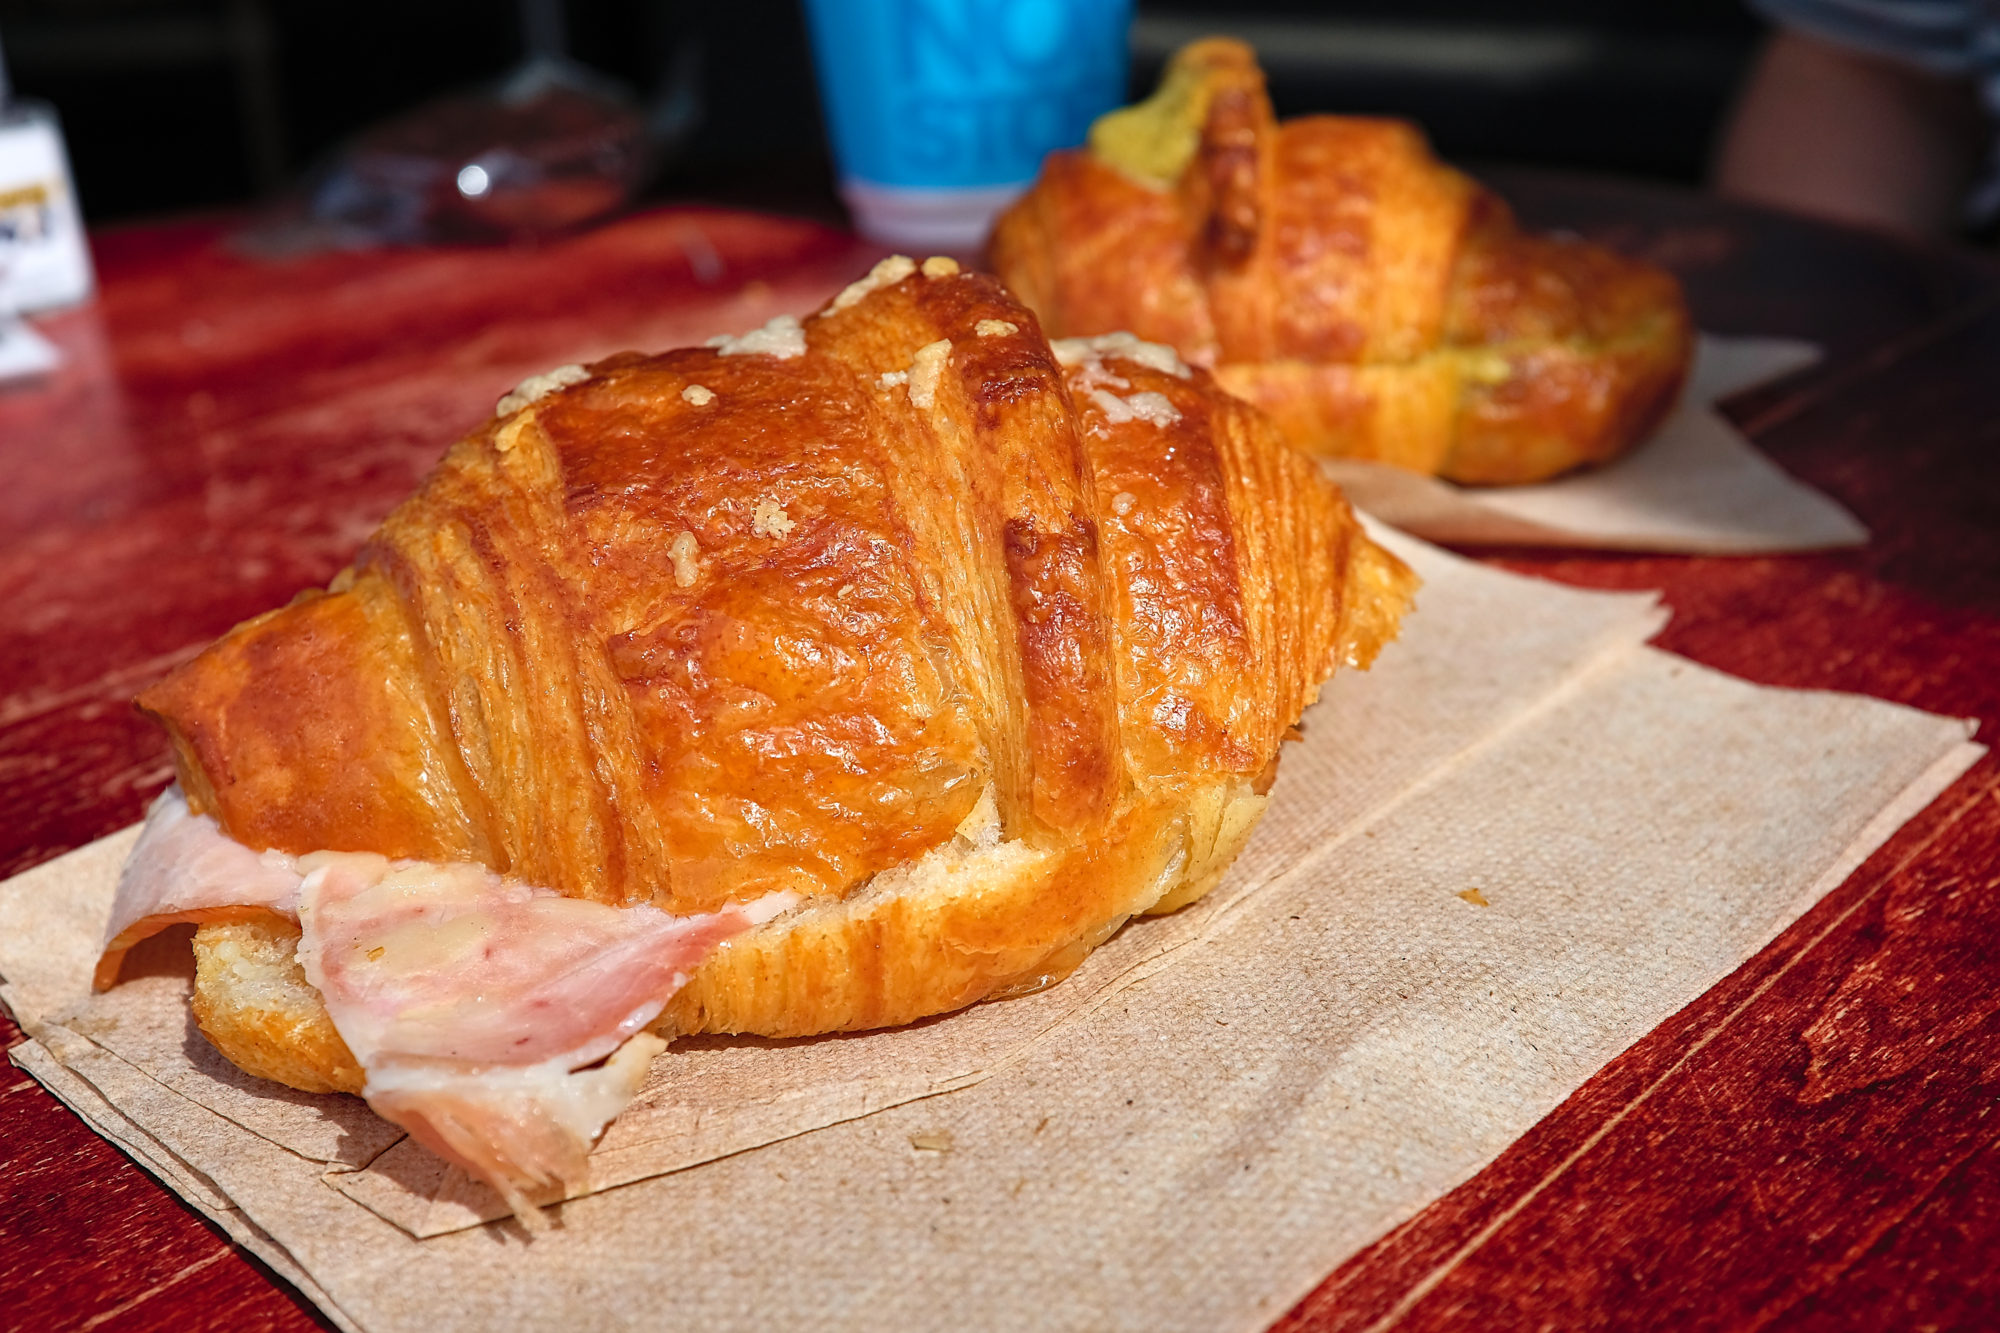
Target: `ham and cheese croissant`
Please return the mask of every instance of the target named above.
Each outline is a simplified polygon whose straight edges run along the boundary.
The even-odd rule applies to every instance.
[[[1086,149],[1050,155],[1034,188],[998,220],[989,244],[991,265],[1056,337],[1122,329],[1172,346],[1271,415],[1294,445],[1312,454],[1373,460],[1466,483],[1525,483],[1610,459],[1643,438],[1672,407],[1692,357],[1691,325],[1677,281],[1662,270],[1580,241],[1524,234],[1500,198],[1434,158],[1416,128],[1393,120],[1319,116],[1276,123],[1254,55],[1240,42],[1210,38],[1178,53],[1153,99],[1099,119]]]
[[[1281,740],[1337,665],[1365,666],[1395,630],[1412,578],[1360,531],[1338,493],[1258,415],[1163,347],[1124,336],[1050,345],[1029,313],[992,278],[894,257],[815,314],[693,349],[564,368],[523,385],[396,510],[330,588],[243,624],[140,698],[171,735],[180,783],[157,807],[121,886],[99,982],[114,981],[121,950],[172,920],[198,921],[195,1014],[212,1043],[244,1069],[303,1089],[351,1091],[499,1189],[522,1211],[580,1177],[583,1151],[632,1091],[662,1033],[807,1034],[895,1025],[1060,978],[1131,915],[1179,908],[1214,885],[1258,819]]]

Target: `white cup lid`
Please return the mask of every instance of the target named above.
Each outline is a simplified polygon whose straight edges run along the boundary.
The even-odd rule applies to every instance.
[[[982,245],[996,215],[1028,189],[1031,180],[1006,185],[948,189],[893,187],[850,179],[842,181],[841,192],[851,212],[858,232],[871,239],[904,248],[971,251]]]

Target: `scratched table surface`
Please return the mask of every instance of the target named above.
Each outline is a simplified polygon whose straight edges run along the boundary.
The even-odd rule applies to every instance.
[[[518,378],[581,351],[670,345],[750,322],[856,272],[874,253],[818,223],[691,208],[653,211],[541,248],[344,253],[270,259],[247,254],[220,220],[111,231],[95,238],[103,295],[93,306],[43,321],[70,359],[50,381],[0,391],[0,876],[20,871],[133,821],[170,773],[163,743],[127,703],[137,689],[233,623],[330,577],[442,450]],[[1770,947],[1603,1070],[1483,1173],[1341,1267],[1279,1324],[1284,1328],[1944,1328],[2000,1325],[2000,935],[2000,764],[1989,756]],[[1648,187],[1502,172],[1494,179],[1533,224],[1583,232],[1676,269],[1706,329],[1812,337],[1829,351],[1820,368],[1733,399],[1728,410],[1777,461],[1854,510],[1875,535],[1866,549],[1823,555],[1720,559],[1509,551],[1488,556],[1510,568],[1585,586],[1662,589],[1675,614],[1663,646],[1758,682],[1856,691],[1981,721],[1983,741],[2000,734],[2000,273],[1975,255],[1912,246]],[[0,1328],[305,1329],[320,1321],[312,1309],[10,1065],[0,1065]]]

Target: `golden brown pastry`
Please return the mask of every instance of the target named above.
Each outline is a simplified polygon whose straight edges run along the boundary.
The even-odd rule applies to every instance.
[[[1394,120],[1316,116],[1276,123],[1252,51],[1237,41],[1210,38],[1180,51],[1152,99],[1098,120],[1087,148],[1050,155],[1034,188],[999,220],[990,241],[991,266],[1057,337],[1124,329],[1170,345],[1271,415],[1292,443],[1312,454],[1374,460],[1467,483],[1528,483],[1613,457],[1645,436],[1672,407],[1691,360],[1691,326],[1677,282],[1666,272],[1582,241],[1523,234],[1500,198],[1434,158],[1416,128]]]
[[[1337,665],[1365,666],[1394,632],[1413,580],[1361,532],[1338,493],[1252,409],[1162,347],[1118,337],[1050,346],[1033,316],[991,278],[893,258],[813,317],[658,356],[623,355],[524,384],[394,512],[331,587],[239,626],[139,701],[169,731],[188,804],[251,853],[285,853],[269,901],[295,902],[319,851],[380,853],[348,899],[320,897],[319,918],[372,892],[385,858],[477,865],[570,898],[689,917],[790,896],[791,909],[714,945],[654,1024],[661,1031],[793,1035],[894,1025],[1063,976],[1129,915],[1179,908],[1213,886],[1260,814],[1280,741]],[[196,1013],[210,1040],[245,1069],[309,1090],[360,1090],[363,1074],[295,959],[298,908],[199,918]],[[339,962],[328,943],[307,962],[328,973]]]

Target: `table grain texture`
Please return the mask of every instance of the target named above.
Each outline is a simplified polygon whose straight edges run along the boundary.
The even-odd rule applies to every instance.
[[[163,741],[130,710],[131,694],[230,625],[332,576],[381,517],[516,378],[606,338],[640,341],[708,311],[719,317],[858,270],[874,252],[821,224],[705,208],[662,208],[543,247],[252,256],[217,218],[99,233],[100,300],[42,322],[72,357],[52,380],[0,391],[0,875],[13,874],[132,822],[171,772]],[[1340,1267],[1278,1325],[1283,1329],[1930,1329],[2000,1327],[2000,848],[2000,764],[1989,756],[1763,952],[1606,1067],[1484,1172]],[[1662,262],[1681,274],[1704,329],[1811,337],[1829,350],[1820,367],[1734,398],[1727,410],[1782,465],[1855,511],[1875,536],[1861,551],[1760,558],[1698,558],[1508,551],[1487,557],[1514,570],[1595,588],[1661,588],[1675,615],[1660,645],[1760,683],[1856,691],[1980,721],[1983,742],[2000,735],[2000,271],[1984,260],[1634,184],[1501,171],[1491,177],[1532,225],[1567,228]],[[324,1323],[309,1306],[12,1066],[0,1064],[0,1329],[307,1329]]]

